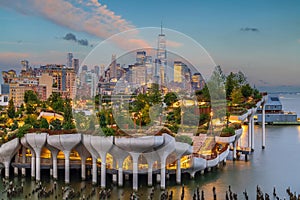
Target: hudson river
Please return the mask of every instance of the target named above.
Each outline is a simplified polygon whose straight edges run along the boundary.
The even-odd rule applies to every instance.
[[[231,156],[231,152],[226,165],[207,173],[203,175],[197,173],[195,179],[190,179],[185,173],[182,177],[182,182],[185,186],[185,199],[191,199],[195,189],[198,185],[200,190],[204,190],[206,199],[212,199],[212,187],[216,186],[217,195],[218,199],[225,199],[225,192],[230,184],[232,192],[238,193],[238,199],[244,199],[243,191],[247,190],[250,199],[255,199],[257,184],[261,187],[263,191],[268,193],[271,197],[275,185],[277,194],[282,199],[284,198],[289,199],[285,189],[290,186],[292,192],[300,193],[300,126],[266,126],[266,149],[262,151],[261,144],[261,126],[255,126],[255,150],[250,157],[248,162],[244,162],[244,156],[241,156],[241,160],[233,162]],[[279,95],[286,111],[295,111],[300,115],[300,94],[289,94]],[[131,187],[132,185],[130,181],[124,181],[125,185],[122,189],[113,185],[111,199],[124,199],[128,200],[132,191]],[[87,191],[91,191],[91,179],[81,183],[80,176],[80,171],[71,171],[71,186],[78,190],[85,184],[87,185]],[[141,199],[146,199],[151,190],[147,185],[147,176],[140,176],[139,181],[140,187],[138,193]],[[175,177],[172,176],[167,182],[167,191],[173,191],[173,199],[179,199],[181,192],[181,186],[175,184]],[[28,177],[24,179],[19,176],[12,179],[15,183],[25,181],[24,188],[24,194],[28,194],[35,186],[35,182],[30,180],[29,171],[27,173]],[[53,182],[49,177],[49,170],[42,172],[43,184],[48,188],[52,187]],[[58,183],[60,191],[63,185],[63,171],[60,171]],[[155,194],[154,199],[158,199],[161,192],[157,183],[155,189]],[[4,189],[1,179],[0,184],[0,197],[4,199],[7,197],[2,192]],[[37,199],[36,195],[33,199]]]

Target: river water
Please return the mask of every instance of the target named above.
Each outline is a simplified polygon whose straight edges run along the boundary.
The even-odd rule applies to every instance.
[[[238,193],[238,199],[244,199],[242,192],[247,190],[250,199],[255,199],[257,185],[261,186],[262,190],[272,195],[274,185],[280,198],[287,198],[286,188],[290,186],[292,191],[300,192],[300,126],[266,126],[266,149],[262,151],[261,144],[261,126],[255,126],[255,150],[250,157],[248,162],[245,162],[243,155],[239,161],[232,161],[231,152],[226,165],[200,176],[197,172],[195,179],[190,179],[189,176],[184,174],[182,177],[182,182],[185,186],[185,199],[191,199],[195,189],[198,185],[200,190],[204,190],[206,199],[212,199],[212,189],[214,185],[216,188],[218,199],[225,199],[225,192],[230,184],[232,191]],[[300,94],[295,93],[293,94],[284,94],[279,96],[286,110],[291,111],[295,111],[300,115]],[[128,199],[132,190],[132,185],[131,181],[124,181],[124,187],[120,188],[116,186],[112,186],[112,194],[111,199]],[[91,190],[91,178],[84,182],[80,181],[80,171],[71,171],[71,186],[78,190],[86,184],[87,188],[84,193],[88,194]],[[28,177],[25,178],[17,177],[12,178],[12,182],[19,183],[24,180],[24,195],[30,193],[35,186],[35,182],[30,179],[30,171],[27,172]],[[151,190],[147,185],[147,176],[139,176],[139,182],[140,186],[139,191],[140,199],[146,199]],[[174,199],[179,199],[181,192],[181,186],[175,184],[175,176],[171,176],[167,182],[167,191],[173,191]],[[49,169],[42,172],[43,185],[48,188],[52,187],[53,182],[49,177]],[[63,181],[64,177],[63,171],[59,171],[59,177],[58,184],[60,189],[64,185]],[[158,183],[155,187],[155,194],[154,199],[159,199],[160,192]],[[0,180],[0,199],[6,199],[5,194],[2,194],[3,186],[2,180]],[[107,181],[111,180],[111,176],[107,175]],[[15,199],[25,199],[23,196]],[[60,191],[55,195],[60,195]],[[33,199],[38,199],[35,195]],[[54,195],[52,197],[48,199],[54,199]],[[61,195],[57,197],[61,200]],[[107,185],[111,185],[110,181]],[[100,199],[95,197],[94,199]]]

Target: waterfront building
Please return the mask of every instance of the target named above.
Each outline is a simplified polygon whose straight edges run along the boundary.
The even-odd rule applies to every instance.
[[[300,122],[297,121],[297,114],[294,112],[288,111],[290,112],[285,112],[283,109],[283,107],[279,97],[275,95],[269,95],[266,103],[265,106],[266,117],[265,122],[269,124],[279,124],[300,123]],[[262,108],[258,108],[257,113],[257,123],[262,123]]]

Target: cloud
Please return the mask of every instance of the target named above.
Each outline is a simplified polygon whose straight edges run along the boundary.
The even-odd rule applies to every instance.
[[[80,45],[84,46],[88,46],[89,44],[88,40],[86,39],[77,39],[76,35],[72,33],[67,33],[62,39],[75,42],[79,44]]]
[[[75,35],[71,33],[67,33],[63,38],[65,40],[69,40],[77,42],[77,39]]]
[[[135,28],[131,23],[124,19],[119,15],[108,9],[106,5],[102,5],[96,0],[91,0],[86,3],[86,1],[80,1],[80,0],[75,3],[74,1],[58,0],[16,0],[12,1],[0,1],[0,6],[9,8],[17,11],[25,15],[32,15],[42,17],[51,21],[57,24],[68,28],[75,31],[85,32],[98,37],[105,39],[109,37],[114,34],[118,33]],[[127,48],[126,43],[117,44],[125,49]],[[132,37],[133,39],[138,36],[133,34]],[[86,44],[86,41],[79,41],[83,44]]]
[[[258,28],[248,27],[244,27],[246,28],[241,28],[240,31],[247,32],[259,32],[259,29]]]

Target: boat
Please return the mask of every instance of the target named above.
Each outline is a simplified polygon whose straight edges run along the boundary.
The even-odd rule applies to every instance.
[[[274,95],[269,95],[267,101],[265,105],[265,123],[275,125],[300,125],[300,122],[297,117],[297,113],[295,112],[284,112],[283,107],[279,97]],[[262,122],[262,107],[257,108],[256,119],[256,123],[261,124]]]

